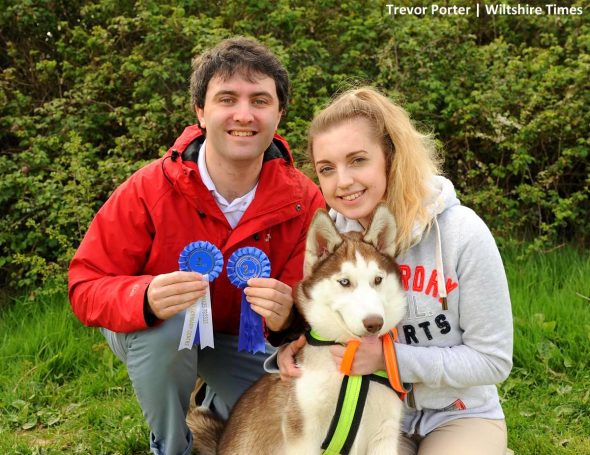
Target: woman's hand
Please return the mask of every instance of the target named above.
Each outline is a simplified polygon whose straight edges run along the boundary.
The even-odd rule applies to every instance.
[[[298,339],[280,348],[277,358],[277,362],[279,367],[281,380],[287,380],[301,376],[301,372],[295,361],[296,355],[306,343],[305,335],[301,335]]]
[[[351,375],[364,375],[371,374],[379,370],[386,370],[385,361],[383,353],[381,337],[363,337],[355,355],[351,371]],[[339,368],[342,361],[346,347],[338,345],[329,347],[334,360]]]

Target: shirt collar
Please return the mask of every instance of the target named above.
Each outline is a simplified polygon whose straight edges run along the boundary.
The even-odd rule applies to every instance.
[[[207,189],[211,192],[214,198],[223,211],[230,210],[242,211],[242,214],[253,199],[255,195],[258,183],[254,187],[254,188],[244,195],[235,199],[230,204],[216,189],[216,187],[208,171],[206,164],[205,149],[206,151],[206,139],[201,146],[198,157],[198,169],[202,180]]]

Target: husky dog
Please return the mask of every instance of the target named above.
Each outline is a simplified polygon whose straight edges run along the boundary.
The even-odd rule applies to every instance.
[[[297,287],[295,297],[297,308],[318,338],[343,344],[365,336],[383,336],[401,320],[406,310],[405,297],[402,291],[398,267],[394,260],[395,220],[385,205],[379,205],[366,234],[357,233],[339,234],[326,211],[321,210],[315,216],[308,232],[304,265],[304,279]],[[302,372],[301,377],[291,380],[281,380],[278,374],[266,374],[244,394],[233,409],[218,446],[218,454],[265,454],[320,454],[327,435],[335,426],[334,418],[344,377],[333,360],[328,346],[307,343],[298,354],[297,362]],[[394,391],[383,383],[371,381],[356,435],[348,444],[349,454],[397,454],[399,428],[402,411],[402,403]]]

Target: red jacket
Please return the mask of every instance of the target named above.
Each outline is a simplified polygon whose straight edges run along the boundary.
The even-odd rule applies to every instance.
[[[204,139],[201,130],[195,125],[186,128],[165,156],[140,169],[115,191],[96,215],[71,263],[69,271],[69,298],[75,314],[85,325],[104,327],[117,332],[130,332],[146,328],[143,307],[146,289],[154,276],[178,270],[178,257],[184,246],[196,240],[210,241],[222,251],[225,262],[236,249],[246,246],[256,246],[267,254],[271,262],[271,276],[291,286],[301,279],[306,231],[317,208],[326,206],[318,187],[293,166],[293,160],[286,141],[277,134],[266,152],[255,197],[237,226],[232,229],[210,193],[202,182],[196,162],[199,148]],[[213,319],[215,331],[234,334],[238,332],[241,292],[229,282],[225,269],[211,285]]]

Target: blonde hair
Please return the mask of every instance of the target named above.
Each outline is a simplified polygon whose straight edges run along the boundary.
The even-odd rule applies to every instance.
[[[429,227],[432,220],[425,204],[432,196],[431,182],[434,176],[440,174],[440,160],[432,137],[417,131],[406,111],[373,88],[367,86],[349,90],[339,95],[312,120],[308,133],[308,155],[313,163],[313,138],[345,122],[360,118],[367,119],[378,141],[380,141],[386,158],[387,186],[384,200],[395,216],[397,225],[396,248],[398,254],[406,250],[411,246],[413,228],[416,222]]]

